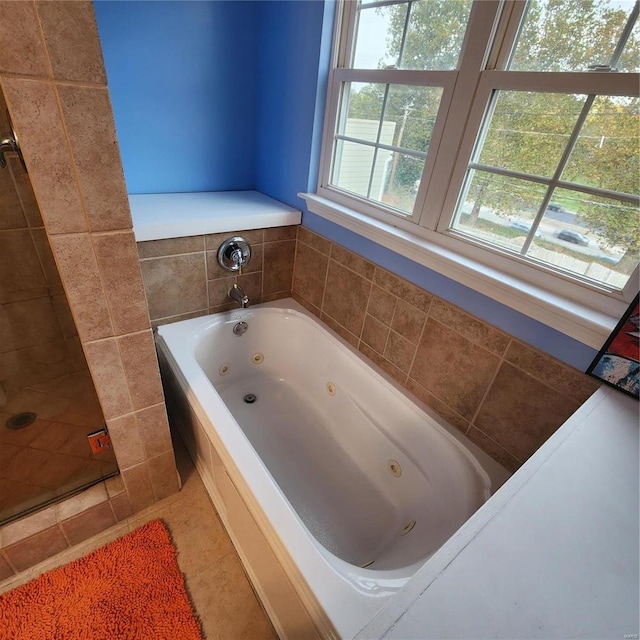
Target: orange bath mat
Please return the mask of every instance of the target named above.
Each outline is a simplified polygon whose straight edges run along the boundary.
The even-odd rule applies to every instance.
[[[201,640],[202,636],[189,601],[176,558],[176,553],[164,524],[157,519],[74,562],[44,574],[31,582],[0,596],[0,640]]]

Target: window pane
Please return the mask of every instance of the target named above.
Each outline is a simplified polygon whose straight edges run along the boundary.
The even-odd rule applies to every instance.
[[[456,69],[472,3],[471,0],[417,0],[381,7],[359,8],[354,43],[353,68],[374,69],[394,66],[398,68],[420,70],[447,70]],[[407,11],[410,19],[407,24]]]
[[[377,142],[379,124],[381,117],[383,101],[386,85],[381,84],[346,83],[342,91],[347,98],[346,119],[341,122],[338,131],[344,135],[374,142]]]
[[[443,90],[439,87],[420,87],[405,85],[390,85],[385,111],[385,122],[395,122],[395,130],[392,145],[399,147],[424,152],[428,149]]]
[[[619,289],[623,288],[638,262],[638,252],[640,248],[640,222],[638,208],[618,201],[600,198],[564,189],[559,189],[554,193],[553,205],[548,208],[539,226],[543,236],[535,238],[528,255],[542,261]]]
[[[547,187],[532,182],[510,178],[478,170],[470,172],[464,200],[458,208],[454,228],[496,246],[512,250],[519,253],[530,232],[534,218],[542,203]]]
[[[555,171],[567,144],[570,135],[575,126],[585,100],[584,96],[565,94],[540,93],[500,90],[480,152],[476,151],[477,163],[550,178]]]
[[[380,149],[379,157],[384,158],[387,163],[379,181],[372,187],[370,198],[404,212],[411,213],[413,209],[418,188],[424,165],[424,160],[396,152],[392,153]]]
[[[368,197],[370,181],[372,185],[372,193],[379,193],[387,176],[390,152],[376,154],[376,147],[363,145],[347,141],[337,140],[333,168],[332,184],[340,188],[364,197]],[[371,179],[374,162],[373,181]]]
[[[393,34],[397,32],[399,23],[405,24],[402,12],[406,15],[408,5],[403,4],[396,7],[387,6],[358,10],[356,31],[354,37],[355,42],[352,68],[375,69],[398,65],[401,39],[394,38]]]
[[[471,0],[420,0],[412,3],[407,31],[400,64],[402,69],[437,70],[449,70],[457,68],[465,32],[472,4]]]
[[[389,85],[377,83],[345,83],[342,91],[349,101],[341,111],[334,157],[332,184],[341,188],[407,213],[412,211],[424,167],[425,157],[429,146],[442,94],[442,87],[418,87],[410,85]],[[343,137],[374,143],[369,145],[359,144],[352,140],[342,140]],[[381,123],[380,118],[383,102],[386,106]],[[381,147],[401,147],[397,151]]]
[[[611,59],[634,5],[634,0],[582,0],[578,2],[567,2],[563,0],[530,0],[509,67],[513,71],[587,71],[590,65],[609,65]]]
[[[562,180],[632,194],[640,193],[640,176],[639,171],[640,149],[639,123],[640,101],[636,98],[627,98],[600,96],[595,100],[563,173]]]

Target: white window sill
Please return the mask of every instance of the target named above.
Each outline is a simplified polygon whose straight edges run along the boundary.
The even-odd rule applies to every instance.
[[[128,195],[133,221],[134,234],[137,241],[143,241],[199,235],[213,233],[239,231],[301,224],[301,211],[295,209],[255,191],[231,191],[227,192],[206,192]]]
[[[600,348],[626,309],[626,304],[612,299],[607,299],[609,314],[596,310],[583,304],[551,292],[531,283],[462,255],[445,247],[379,220],[367,216],[312,193],[300,193],[310,211],[393,251],[500,303],[559,331],[595,349]]]

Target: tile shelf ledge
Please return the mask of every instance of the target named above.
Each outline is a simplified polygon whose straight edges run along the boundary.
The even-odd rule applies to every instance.
[[[161,194],[129,194],[129,200],[133,222],[133,228],[136,242],[207,234],[284,226],[300,224],[302,212],[256,191],[225,191],[220,192],[165,193]]]

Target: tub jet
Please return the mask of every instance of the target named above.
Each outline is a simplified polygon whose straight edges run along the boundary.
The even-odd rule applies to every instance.
[[[249,393],[243,397],[244,402],[248,404],[252,404],[257,400],[257,396],[255,394]]]
[[[400,534],[402,536],[406,535],[407,534],[414,528],[416,524],[416,520],[412,520],[407,523],[403,528]]]

